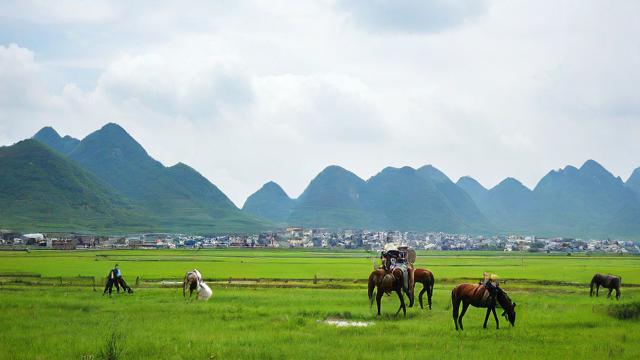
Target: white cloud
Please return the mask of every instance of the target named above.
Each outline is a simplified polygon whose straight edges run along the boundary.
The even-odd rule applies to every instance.
[[[167,165],[182,161],[196,168],[229,195],[238,206],[263,183],[273,179],[295,197],[324,166],[338,163],[365,178],[388,166],[433,164],[451,176],[472,175],[488,187],[511,175],[531,187],[549,170],[593,158],[624,179],[640,161],[629,154],[640,154],[640,145],[635,137],[640,131],[640,96],[634,87],[640,80],[640,52],[627,35],[640,32],[637,2],[562,1],[551,6],[544,2],[378,2],[363,11],[360,3],[326,1],[304,2],[282,0],[267,4],[250,1],[197,3],[187,7],[161,2],[146,4],[102,3],[69,17],[54,13],[47,18],[48,4],[37,6],[27,2],[3,3],[0,7],[4,43],[0,43],[0,140],[4,145],[30,136],[42,126],[51,125],[63,133],[81,137],[110,121],[121,123],[155,157]],[[75,85],[75,74],[88,67],[93,76]],[[48,36],[42,41],[32,41],[44,33]]]

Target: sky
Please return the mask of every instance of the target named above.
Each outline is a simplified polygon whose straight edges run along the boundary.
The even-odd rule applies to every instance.
[[[434,165],[454,180],[469,174],[489,189],[507,177],[515,177],[531,189],[548,171],[594,159],[625,181],[640,161],[640,1],[383,0],[257,1],[233,0],[176,2],[152,1],[5,1],[0,2],[0,145],[9,145],[31,136],[44,126],[53,126],[60,134],[82,138],[110,121],[122,125],[154,158],[169,166],[182,161],[199,171],[241,207],[247,197],[267,181],[277,181],[291,197],[297,197],[315,175],[328,165],[341,165],[366,180],[386,167]]]

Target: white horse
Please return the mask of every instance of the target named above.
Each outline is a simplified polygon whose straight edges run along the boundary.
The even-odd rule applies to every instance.
[[[208,300],[212,295],[212,290],[204,282],[201,274],[196,268],[191,271],[187,272],[183,281],[183,296],[186,296],[186,290],[188,286],[190,293],[190,298],[194,290],[195,290],[197,294],[197,298],[201,300]]]
[[[209,286],[206,283],[202,282],[200,284],[200,289],[198,292],[197,298],[200,300],[208,300],[212,295],[212,291]]]

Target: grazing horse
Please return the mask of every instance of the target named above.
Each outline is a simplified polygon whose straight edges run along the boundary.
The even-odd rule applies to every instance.
[[[402,292],[403,282],[403,273],[401,269],[396,268],[388,272],[383,269],[377,269],[373,270],[369,277],[368,284],[368,294],[370,306],[372,306],[374,297],[375,295],[377,306],[377,314],[381,315],[380,308],[381,310],[381,299],[384,294],[390,295],[394,290],[400,299],[400,307],[396,313],[397,316],[401,309],[406,317],[406,308]]]
[[[187,272],[183,281],[183,297],[187,296],[186,295],[186,291],[187,287],[189,288],[190,296],[191,297],[194,290],[198,290],[202,281],[202,277],[198,270],[194,268],[194,270]]]
[[[423,309],[423,296],[426,291],[427,294],[428,304],[430,311],[432,307],[432,300],[434,281],[434,277],[432,272],[426,269],[415,269],[414,274],[414,283],[422,283],[423,287],[419,294],[419,301],[421,309]],[[414,301],[410,301],[410,307],[412,302]],[[411,291],[412,295],[415,292]]]
[[[452,291],[453,317],[456,329],[463,330],[463,317],[466,312],[469,305],[480,308],[487,308],[483,328],[486,328],[489,315],[492,311],[496,324],[496,328],[499,329],[499,321],[495,311],[496,303],[492,301],[488,290],[483,285],[467,284],[457,285]],[[498,287],[497,290],[496,299],[499,304],[504,310],[502,314],[514,327],[515,325],[516,316],[515,309],[516,303],[512,303],[506,292]],[[459,306],[462,301],[462,312],[458,315]]]
[[[616,299],[619,300],[621,294],[620,290],[621,282],[621,277],[617,276],[609,275],[603,275],[598,273],[593,276],[590,285],[590,296],[593,296],[594,284],[596,287],[596,298],[598,295],[600,286],[609,289],[608,293],[607,298],[610,298],[613,290],[615,289],[616,293]]]

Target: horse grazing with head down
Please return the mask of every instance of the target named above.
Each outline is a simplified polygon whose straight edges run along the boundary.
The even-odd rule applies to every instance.
[[[190,296],[191,297],[194,290],[198,291],[200,284],[202,281],[202,277],[198,270],[194,268],[194,270],[187,272],[183,281],[183,297],[186,296],[186,289],[189,288]]]
[[[427,297],[429,309],[433,308],[432,307],[432,300],[434,281],[434,277],[432,272],[426,269],[415,269],[414,274],[414,283],[422,283],[423,287],[419,294],[419,300],[420,306],[423,310],[423,296],[426,291]],[[411,293],[413,296],[414,292],[412,289]],[[409,303],[413,303],[412,299]]]
[[[512,326],[515,326],[516,315],[515,310],[516,303],[513,303],[506,293],[497,286],[496,300],[492,301],[489,291],[482,285],[468,284],[457,285],[452,291],[453,317],[456,329],[463,330],[463,317],[466,312],[469,305],[480,308],[487,308],[483,328],[486,328],[489,315],[492,311],[496,324],[496,328],[499,329],[499,321],[495,310],[496,306],[496,302],[504,309],[502,315],[510,322]],[[462,312],[458,314],[460,303],[463,305]]]
[[[401,269],[397,268],[393,269],[390,271],[385,271],[383,268],[373,270],[369,277],[368,284],[368,294],[370,306],[371,307],[373,303],[373,299],[375,295],[377,306],[377,314],[381,316],[381,299],[384,294],[390,295],[392,292],[396,292],[400,300],[400,307],[396,313],[397,316],[401,309],[406,317],[406,307],[402,293],[403,283],[403,273]]]
[[[619,300],[621,294],[620,290],[621,282],[621,277],[617,276],[609,275],[603,275],[598,273],[593,276],[590,285],[590,296],[593,296],[594,284],[596,287],[596,296],[598,296],[600,286],[609,289],[608,293],[607,298],[610,298],[613,290],[615,289],[616,293],[616,299]]]

